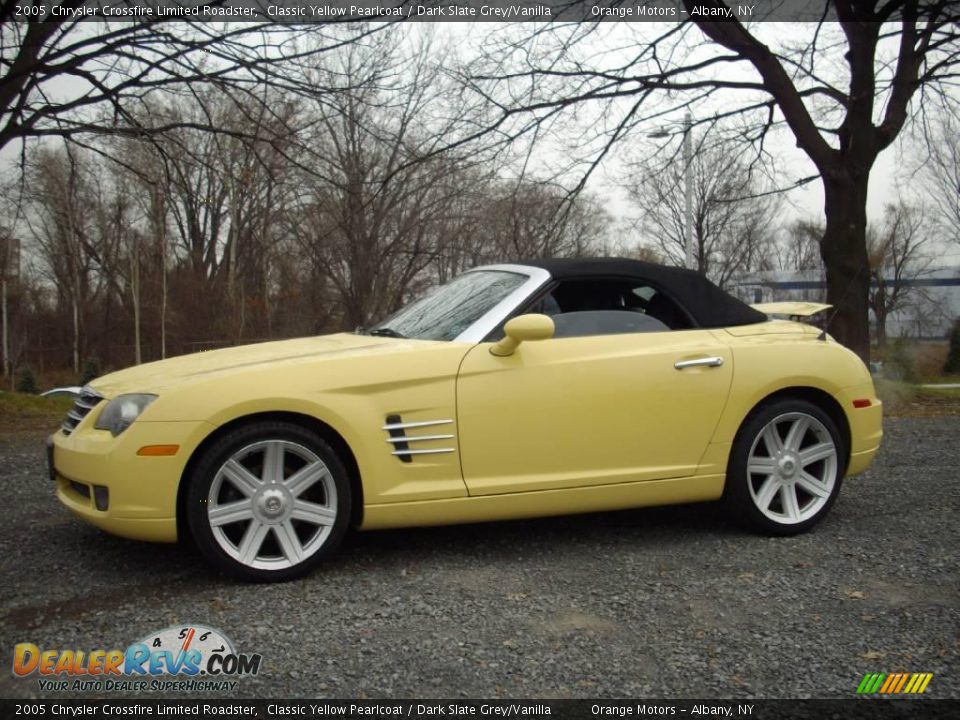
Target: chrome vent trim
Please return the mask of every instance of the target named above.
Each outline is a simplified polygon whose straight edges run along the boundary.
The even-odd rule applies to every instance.
[[[80,394],[75,401],[73,406],[62,423],[61,428],[65,435],[70,435],[89,413],[105,398],[100,394],[88,386],[84,386]]]
[[[401,457],[428,454],[443,454],[456,452],[453,448],[440,448],[436,449],[414,449],[396,450],[391,453],[392,455]]]
[[[452,424],[454,420],[450,419],[424,421],[403,423],[405,422],[391,422],[389,418],[398,417],[400,416],[388,416],[387,423],[381,428],[386,431],[412,428],[434,426],[448,424]]]
[[[409,435],[406,431],[419,428],[427,428],[453,424],[453,419],[444,419],[409,422],[403,422],[401,415],[391,414],[386,417],[382,429],[389,434],[386,443],[393,446],[391,454],[403,462],[410,463],[413,457],[418,455],[445,454],[457,452],[454,447],[449,447],[422,449],[411,449],[409,444],[427,441],[455,440],[455,434],[443,434]]]
[[[442,435],[409,436],[404,435],[388,438],[386,442],[391,443],[412,442],[434,440],[453,439],[455,435],[449,434]]]
[[[75,401],[77,405],[88,410],[89,410],[96,406],[103,397],[88,388],[84,388],[81,392],[81,394]],[[88,400],[92,397],[92,401]]]

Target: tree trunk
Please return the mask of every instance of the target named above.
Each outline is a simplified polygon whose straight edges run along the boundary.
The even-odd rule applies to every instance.
[[[870,358],[869,305],[870,274],[866,245],[866,205],[869,171],[858,173],[842,170],[824,177],[826,226],[821,245],[821,254],[825,268],[827,291],[827,303],[834,305],[828,330],[839,342],[852,350],[866,363]]]
[[[79,307],[75,293],[72,300],[73,334],[73,343],[72,352],[73,370],[76,375],[80,372],[80,361],[79,359],[80,353],[79,349],[80,343]]]
[[[5,277],[2,280],[2,342],[3,364],[3,374],[6,376],[11,376],[11,370],[9,352],[8,332],[7,281]]]
[[[141,333],[140,270],[139,243],[136,243],[132,260],[131,285],[134,316],[134,331],[135,365],[142,364]]]
[[[167,355],[166,340],[167,312],[168,293],[167,284],[167,259],[166,255],[167,251],[165,231],[161,231],[160,239],[161,257],[161,294],[160,321],[161,359],[166,359]]]
[[[874,308],[876,340],[878,348],[885,348],[887,343],[886,322],[886,313],[878,312]]]

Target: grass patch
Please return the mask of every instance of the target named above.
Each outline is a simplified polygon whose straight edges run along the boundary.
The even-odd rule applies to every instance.
[[[875,377],[874,381],[878,397],[884,402],[884,414],[893,417],[924,417],[960,415],[960,388],[929,388]]]
[[[69,398],[47,398],[29,394],[5,392],[0,391],[0,429],[6,432],[21,430],[37,430],[48,429],[52,431],[57,428],[74,401]]]
[[[946,341],[921,341],[901,340],[897,351],[898,339],[891,339],[885,348],[872,347],[870,359],[882,362],[887,366],[889,376],[905,369],[897,365],[908,365],[906,369],[914,374],[919,383],[953,382],[960,382],[960,375],[943,375],[943,369],[948,353],[948,345]]]
[[[918,396],[933,399],[951,400],[960,403],[960,388],[952,387],[926,387],[917,387],[917,392]]]

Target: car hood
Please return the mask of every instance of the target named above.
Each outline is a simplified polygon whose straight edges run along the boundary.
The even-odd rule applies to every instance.
[[[410,340],[345,333],[340,334],[276,341],[196,353],[148,363],[111,373],[96,379],[89,385],[97,392],[107,397],[128,392],[155,392],[174,385],[181,385],[212,376],[258,368],[268,364],[296,363],[327,358],[408,351],[438,344],[434,341]]]

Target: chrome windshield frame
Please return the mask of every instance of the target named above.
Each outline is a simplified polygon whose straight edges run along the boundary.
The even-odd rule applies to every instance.
[[[525,275],[528,279],[510,293],[492,308],[453,339],[454,342],[480,343],[524,302],[552,279],[550,273],[545,269],[531,266],[515,264],[498,264],[475,267],[463,274],[484,271],[499,271]]]

